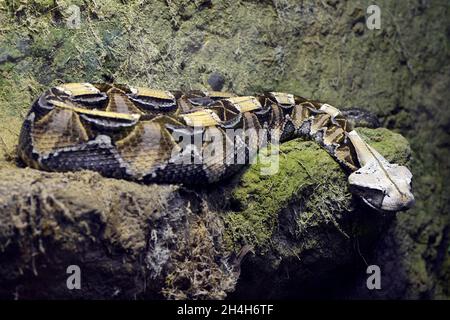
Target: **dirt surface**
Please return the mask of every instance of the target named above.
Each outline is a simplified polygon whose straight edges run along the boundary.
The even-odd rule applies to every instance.
[[[259,297],[291,297],[315,296],[386,298],[449,298],[449,195],[445,184],[449,181],[450,75],[450,7],[447,1],[377,1],[381,11],[381,30],[368,30],[365,25],[367,1],[204,1],[69,1],[7,1],[0,3],[0,129],[1,221],[1,263],[2,295],[22,297],[103,296],[190,298]],[[268,90],[285,91],[327,102],[340,108],[359,107],[374,112],[385,127],[406,137],[411,144],[412,156],[409,163],[414,175],[414,191],[418,202],[413,209],[393,217],[374,218],[347,194],[344,173],[311,142],[288,144],[285,151],[315,174],[311,177],[287,160],[281,169],[290,171],[287,187],[282,175],[261,182],[252,168],[232,181],[206,191],[186,192],[175,186],[142,186],[127,182],[105,179],[93,173],[48,174],[16,167],[14,150],[21,123],[32,101],[48,86],[70,81],[113,81],[162,88],[231,90],[242,95]],[[66,273],[50,268],[60,267],[74,260],[73,252],[83,252],[86,268],[92,276],[90,290],[79,293],[65,290]],[[385,132],[365,133],[392,157],[406,162],[409,148]],[[365,287],[365,264],[379,264],[383,273],[382,290],[368,291]],[[74,13],[72,3],[80,9],[79,28],[68,28]],[[157,281],[150,277],[157,272],[163,259],[180,262],[164,265]],[[239,268],[239,254],[249,251],[247,245],[254,246]],[[291,253],[282,252],[285,243],[297,246]],[[316,156],[323,160],[323,170],[315,170]],[[359,226],[356,232],[349,232],[349,220]],[[268,194],[261,191],[273,184],[278,187]],[[161,203],[149,200],[149,194],[162,198]],[[153,222],[157,227],[157,236],[151,234]],[[156,246],[155,237],[165,244],[161,247]],[[291,231],[290,220],[299,225]],[[154,219],[151,209],[161,213]],[[196,281],[185,275],[198,275]],[[303,237],[306,229],[312,238]],[[206,264],[214,271],[201,269]]]

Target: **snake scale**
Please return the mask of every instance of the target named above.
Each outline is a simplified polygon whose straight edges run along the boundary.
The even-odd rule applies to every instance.
[[[411,186],[412,173],[405,167],[390,163],[361,139],[338,109],[328,104],[310,100],[287,93],[273,92],[252,96],[238,96],[230,93],[210,91],[167,91],[113,84],[65,83],[47,90],[34,102],[22,126],[18,148],[18,154],[25,164],[36,169],[55,171],[93,170],[109,177],[129,179],[149,183],[213,183],[231,175],[254,159],[253,144],[264,146],[275,137],[281,142],[301,136],[317,141],[330,155],[350,173],[349,180],[350,190],[373,208],[384,211],[396,211],[410,208],[414,202]],[[218,139],[224,144],[211,153],[211,144]],[[262,132],[255,141],[249,133]],[[180,147],[180,140],[185,141],[184,145]]]

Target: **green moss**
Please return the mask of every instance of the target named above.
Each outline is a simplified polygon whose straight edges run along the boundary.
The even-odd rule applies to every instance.
[[[340,180],[344,178],[344,174],[328,154],[314,143],[297,139],[283,144],[280,149],[279,162],[279,172],[270,176],[261,176],[262,165],[258,163],[250,167],[242,177],[240,184],[234,191],[233,196],[244,210],[226,215],[227,233],[231,244],[251,243],[257,245],[267,245],[273,230],[276,226],[278,212],[292,200],[298,200],[307,189],[319,184],[319,180],[323,178]]]
[[[408,140],[400,134],[396,133],[385,128],[379,128],[374,130],[367,128],[357,128],[356,130],[366,142],[367,142],[385,157],[389,161],[393,163],[397,163],[403,165],[408,165],[411,155],[411,149]]]
[[[32,2],[37,5],[37,7],[41,9],[42,10],[48,9],[54,6],[55,5],[55,1],[53,0],[33,0]]]
[[[313,142],[297,139],[285,143],[280,147],[279,170],[276,174],[268,176],[261,175],[262,163],[255,163],[245,172],[233,193],[234,200],[239,204],[240,211],[230,213],[225,216],[226,228],[226,243],[231,248],[238,247],[245,243],[251,243],[263,251],[270,244],[270,240],[277,225],[278,215],[282,209],[292,202],[296,202],[303,212],[296,220],[296,227],[299,232],[306,226],[319,220],[311,218],[319,216],[334,224],[334,215],[349,209],[351,205],[351,196],[347,189],[347,180],[345,172],[332,158],[328,153]],[[398,134],[383,128],[376,129],[358,128],[360,135],[390,161],[405,163],[409,157],[410,149],[407,140]]]

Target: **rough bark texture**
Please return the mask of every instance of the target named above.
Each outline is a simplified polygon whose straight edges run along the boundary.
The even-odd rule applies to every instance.
[[[449,198],[445,183],[449,180],[449,107],[450,68],[449,64],[450,10],[448,1],[378,1],[381,11],[381,30],[368,30],[365,25],[365,11],[370,1],[303,1],[285,0],[263,1],[101,1],[7,1],[0,4],[0,235],[0,296],[5,297],[31,298],[35,297],[218,298],[344,297],[383,298],[449,298]],[[90,172],[60,174],[40,172],[18,167],[14,160],[14,149],[22,119],[33,99],[49,86],[68,81],[112,81],[163,88],[231,90],[243,95],[266,90],[285,91],[328,102],[340,108],[357,106],[375,112],[386,129],[361,129],[362,135],[391,160],[407,163],[412,167],[417,204],[414,209],[394,216],[382,216],[364,207],[348,194],[344,172],[313,142],[292,141],[282,147],[279,175],[264,177],[256,165],[227,182],[204,189],[189,189],[178,186],[145,186],[129,182],[105,178]],[[366,263],[380,265],[382,272],[382,290],[370,291],[365,287]],[[66,268],[69,264],[78,264],[82,271],[82,290],[66,290]],[[68,7],[77,5],[82,15],[79,29],[69,29],[66,23],[74,16]],[[411,142],[411,150],[405,139],[392,131],[398,131]]]

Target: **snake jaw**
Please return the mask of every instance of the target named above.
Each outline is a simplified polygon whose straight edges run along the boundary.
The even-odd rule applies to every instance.
[[[370,206],[381,211],[399,211],[406,210],[413,206],[415,202],[411,187],[412,175],[408,168],[395,164],[390,163],[374,149],[364,142],[355,131],[349,132],[349,137],[355,148],[361,168],[354,172],[349,177],[350,190],[355,194],[359,196]]]

